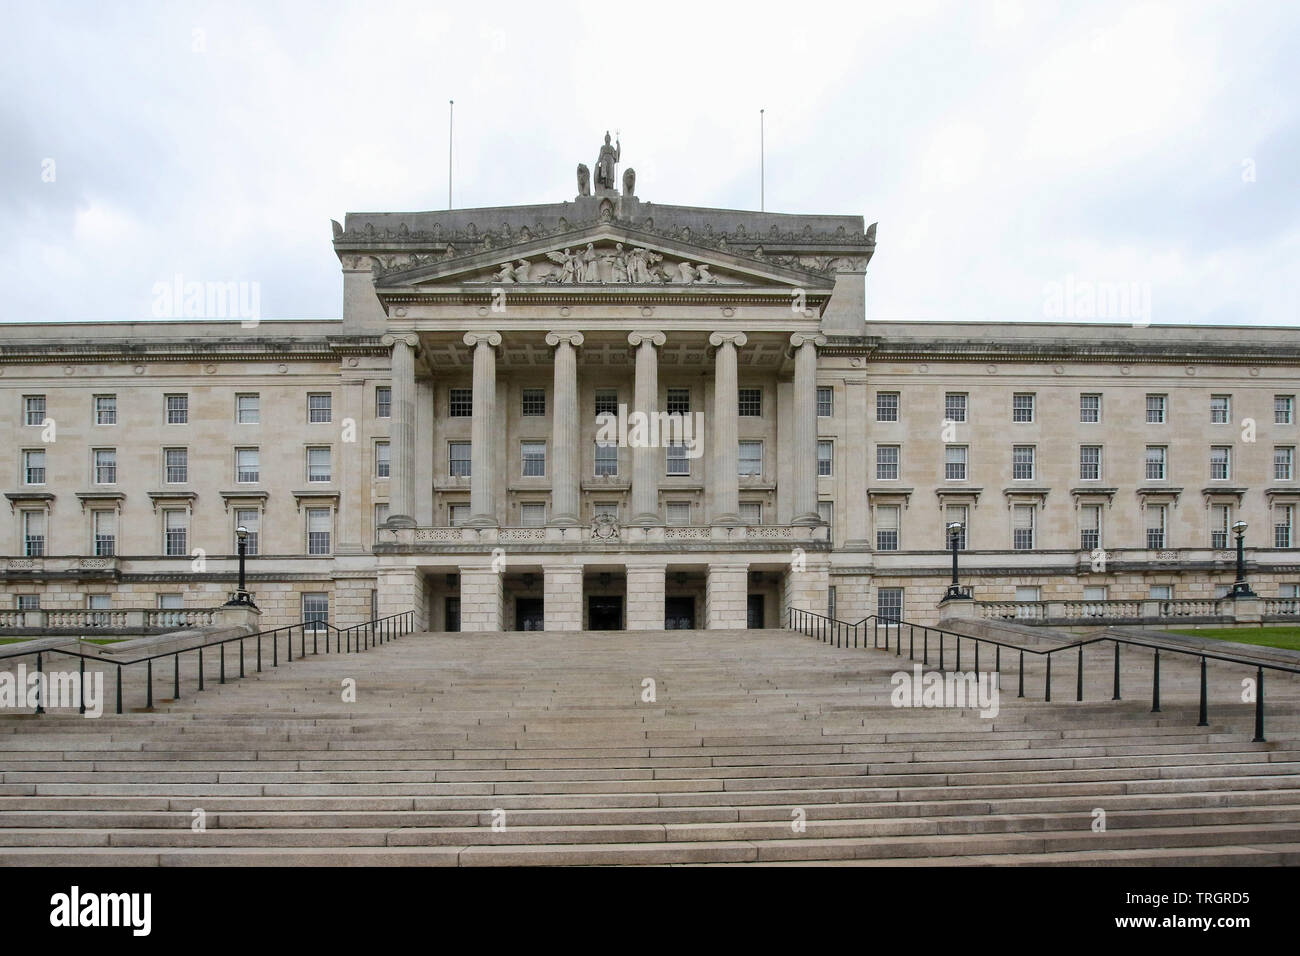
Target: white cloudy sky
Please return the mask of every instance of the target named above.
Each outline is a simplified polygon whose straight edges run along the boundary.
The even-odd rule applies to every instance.
[[[852,213],[880,223],[878,250],[868,277],[868,319],[1042,320],[1049,282],[1137,283],[1150,291],[1152,322],[1300,325],[1300,3],[1050,3],[1038,0],[822,4],[382,2],[0,2],[0,143],[0,281],[5,289],[0,321],[147,319],[155,281],[258,281],[265,317],[338,317],[342,289],[328,221],[350,211],[438,209],[446,206],[448,98],[456,99],[455,201],[459,207],[571,199],[577,161],[591,165],[605,128],[622,130],[624,164],[636,167],[641,198],[663,203],[757,209],[759,194],[758,110],[767,115],[767,209],[780,212]],[[42,181],[50,158],[56,179]]]

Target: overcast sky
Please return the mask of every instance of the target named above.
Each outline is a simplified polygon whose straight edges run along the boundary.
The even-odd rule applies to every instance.
[[[635,166],[640,197],[655,203],[759,208],[759,109],[766,109],[766,206],[772,212],[858,214],[881,224],[868,278],[867,319],[1042,320],[1063,284],[1116,283],[1147,293],[1153,323],[1300,325],[1300,3],[854,2],[839,8],[820,4],[378,2],[72,3],[1,0],[0,73],[2,321],[141,319],[150,317],[154,283],[173,280],[258,282],[263,318],[339,317],[342,285],[328,221],[349,212],[445,209],[447,196],[447,103],[456,99],[455,206],[524,204],[572,199],[576,162],[592,164],[606,128],[621,131],[624,166]]]

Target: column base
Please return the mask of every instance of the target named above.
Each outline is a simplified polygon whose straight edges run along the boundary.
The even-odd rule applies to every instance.
[[[739,526],[743,523],[739,515],[735,513],[725,513],[712,518],[711,522],[712,526],[731,527]]]
[[[395,514],[389,516],[384,526],[391,529],[404,528],[413,528],[417,527],[417,523],[413,516],[401,514]]]
[[[495,516],[489,515],[475,515],[464,521],[464,526],[472,528],[494,528],[499,526]]]
[[[665,523],[663,518],[658,513],[645,513],[634,516],[628,523],[629,525],[647,527],[661,526]]]
[[[573,514],[560,514],[552,517],[547,523],[547,527],[575,527],[581,524],[579,518]]]
[[[797,526],[815,526],[823,523],[821,517],[816,513],[804,513],[793,518],[791,524]]]

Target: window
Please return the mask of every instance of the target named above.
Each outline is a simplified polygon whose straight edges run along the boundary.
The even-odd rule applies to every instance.
[[[377,502],[374,507],[374,512],[375,526],[377,529],[382,528],[386,525],[390,512],[390,506],[389,502]]]
[[[1167,451],[1165,446],[1147,446],[1145,460],[1145,475],[1147,480],[1164,480],[1166,476],[1166,463]]]
[[[826,477],[832,475],[833,456],[833,443],[828,440],[817,440],[817,472],[818,477]]]
[[[1031,586],[1017,585],[1015,591],[1015,600],[1018,602],[1037,602],[1041,601],[1041,586]]]
[[[1034,546],[1035,516],[1036,507],[1031,504],[1018,504],[1013,506],[1013,550],[1032,550]]]
[[[309,393],[307,397],[308,409],[308,423],[329,423],[332,419],[332,397],[330,393]]]
[[[1274,480],[1293,480],[1294,447],[1288,446],[1279,446],[1274,448]]]
[[[236,394],[236,418],[237,424],[260,424],[260,396],[256,393]]]
[[[617,522],[618,516],[618,506],[617,502],[609,501],[595,502],[592,504],[593,517],[606,517]]]
[[[1014,393],[1013,398],[1013,422],[1020,423],[1029,423],[1034,421],[1035,403],[1035,393]]]
[[[96,395],[94,399],[95,425],[117,425],[117,410],[116,395]]]
[[[1102,396],[1098,393],[1085,393],[1080,395],[1080,423],[1099,423],[1101,418],[1101,408]]]
[[[236,483],[257,483],[260,479],[260,459],[259,448],[240,448],[235,451],[236,463]]]
[[[1166,528],[1167,506],[1163,504],[1147,504],[1144,509],[1146,533],[1146,548],[1151,549],[1161,549],[1166,547]]]
[[[304,624],[313,625],[313,629],[319,629],[328,622],[328,594],[319,592],[305,592],[301,598],[302,620]]]
[[[900,549],[900,536],[899,523],[900,507],[896,505],[880,505],[875,510],[876,538],[876,551],[895,551]]]
[[[187,546],[188,516],[186,511],[178,509],[171,509],[163,511],[164,527],[164,556],[184,556],[188,554]]]
[[[15,606],[17,610],[40,610],[40,594],[24,594],[15,596]]]
[[[833,417],[833,398],[834,392],[833,387],[827,386],[818,386],[816,390],[817,414],[818,417]]]
[[[112,484],[116,483],[117,474],[116,469],[116,449],[94,449],[93,454],[93,462],[94,484]]]
[[[738,393],[738,415],[744,417],[761,417],[762,411],[762,391],[758,388],[739,388]]]
[[[469,517],[470,513],[470,505],[467,503],[448,504],[448,521],[450,526],[455,527],[462,526]]]
[[[1231,450],[1229,446],[1212,446],[1210,460],[1210,476],[1212,480],[1226,480],[1230,478],[1231,468]]]
[[[945,480],[953,480],[962,481],[967,480],[968,446],[962,445],[945,445]]]
[[[666,410],[668,414],[676,414],[685,415],[690,414],[691,408],[689,388],[681,388],[675,387],[667,389]]]
[[[523,388],[521,392],[521,416],[544,416],[546,412],[546,397],[545,390],[541,388]]]
[[[899,392],[878,392],[876,398],[876,420],[883,422],[897,422],[899,418]]]
[[[23,450],[23,480],[26,485],[43,485],[46,480],[46,451],[42,449]]]
[[[1080,470],[1079,474],[1080,480],[1099,480],[1101,476],[1101,456],[1102,448],[1098,445],[1085,445],[1080,447]]]
[[[188,481],[188,450],[184,448],[164,448],[164,482],[169,483],[184,483]]]
[[[21,512],[23,536],[24,556],[29,557],[43,557],[46,552],[46,512],[42,510],[25,510]]]
[[[950,393],[945,393],[945,419],[954,422],[967,422],[968,397],[966,393]]]
[[[898,480],[900,471],[900,445],[878,445],[876,449],[876,479],[881,480]]]
[[[109,610],[111,607],[111,595],[105,594],[92,594],[87,596],[87,610]],[[100,620],[98,623],[104,624],[109,623],[105,620]]]
[[[469,477],[472,473],[472,443],[464,441],[449,442],[449,475],[453,477]]]
[[[688,526],[691,522],[691,505],[689,501],[671,501],[666,503],[666,523],[671,526]]]
[[[829,528],[833,528],[833,502],[824,500],[818,501],[817,506],[818,515],[821,521]]]
[[[543,527],[546,523],[546,506],[544,502],[522,502],[520,508],[520,521],[522,527]]]
[[[594,396],[595,415],[599,416],[603,414],[618,415],[618,404],[617,391],[613,389],[596,389]]]
[[[471,417],[473,412],[472,388],[450,388],[448,392],[449,400],[449,417]]]
[[[1146,423],[1151,424],[1163,424],[1166,419],[1166,396],[1161,394],[1147,394],[1146,399]]]
[[[666,447],[666,473],[670,476],[688,476],[690,472],[690,461],[687,456],[687,448],[685,444],[680,442],[669,442]]]
[[[183,595],[179,593],[161,593],[157,595],[157,608],[167,610],[182,610],[184,607],[184,602]]]
[[[527,441],[521,443],[522,477],[544,477],[546,473],[545,463],[546,453],[546,447],[545,442]]]
[[[1013,480],[1032,480],[1035,476],[1035,446],[1029,445],[1018,445],[1013,447]]]
[[[390,443],[386,441],[382,441],[375,444],[375,474],[377,478],[389,478],[391,474]]]
[[[376,418],[391,418],[391,413],[392,393],[391,386],[376,386],[375,393],[375,400]]]
[[[903,609],[903,589],[895,587],[883,588],[877,590],[877,617],[887,621],[901,621]]]
[[[761,441],[753,441],[747,440],[739,442],[738,461],[738,476],[743,477],[761,477],[763,472],[763,445]]]
[[[1274,535],[1273,548],[1291,548],[1293,544],[1293,528],[1295,507],[1291,505],[1276,505],[1273,510],[1273,521]]]
[[[256,555],[260,553],[259,545],[260,533],[260,510],[253,508],[236,508],[234,514],[234,525],[235,529],[242,527],[246,529],[248,533],[245,543],[245,555]],[[234,552],[238,553],[238,541],[237,536],[234,545]]]
[[[167,394],[165,398],[166,424],[188,424],[188,394]]]
[[[1293,599],[1300,598],[1300,584],[1294,583],[1284,583],[1279,586],[1279,597]]]
[[[831,585],[827,590],[827,605],[826,616],[834,620],[836,616],[837,601],[836,587]]]
[[[331,508],[308,508],[307,513],[307,554],[312,555],[327,555],[331,553],[331,539],[332,521]]]
[[[1212,424],[1227,424],[1230,420],[1230,407],[1231,397],[1228,395],[1212,395],[1210,401],[1210,419]]]
[[[594,473],[597,477],[610,477],[618,475],[618,449],[616,444],[597,442],[595,446]]]
[[[314,446],[307,448],[307,479],[309,483],[318,482],[328,482],[332,481],[331,466],[331,449],[327,446]]]
[[[46,416],[46,395],[28,395],[23,397],[24,411],[24,421],[27,426],[43,426]]]
[[[952,537],[947,530],[948,525],[955,522],[961,525],[960,530],[956,533],[957,545],[958,550],[965,550],[967,546],[968,514],[968,506],[964,505],[945,505],[944,514],[944,529],[943,541],[945,549],[952,549]]]
[[[1083,600],[1086,602],[1101,602],[1107,600],[1107,587],[1104,585],[1093,585],[1083,587]]]
[[[750,526],[762,526],[762,502],[739,502],[738,513],[741,523]]]
[[[1102,506],[1097,504],[1085,504],[1080,509],[1080,546],[1082,550],[1090,552],[1102,547]]]
[[[1149,588],[1149,599],[1154,600],[1173,600],[1173,585],[1151,585]]]
[[[1210,544],[1212,548],[1223,550],[1229,548],[1230,528],[1232,522],[1231,513],[1231,506],[1226,504],[1213,504],[1210,510]]]
[[[1275,424],[1294,424],[1294,407],[1295,397],[1291,395],[1276,395],[1274,399],[1274,416]]]
[[[116,543],[117,515],[115,511],[107,510],[94,510],[91,517],[93,548],[93,555],[100,557],[107,557],[116,555]]]

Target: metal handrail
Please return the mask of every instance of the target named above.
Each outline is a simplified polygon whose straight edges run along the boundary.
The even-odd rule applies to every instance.
[[[1212,661],[1256,667],[1255,726],[1254,742],[1264,742],[1264,670],[1300,675],[1299,667],[1115,636],[1088,638],[1046,649],[1028,647],[985,637],[977,637],[933,626],[915,624],[899,619],[870,615],[855,623],[840,621],[825,615],[791,607],[788,616],[789,628],[838,647],[847,647],[850,634],[855,648],[859,646],[859,629],[874,621],[873,649],[880,649],[879,636],[881,623],[886,625],[884,650],[889,651],[889,627],[896,628],[895,655],[902,656],[902,630],[907,627],[909,636],[909,660],[915,660],[916,629],[921,629],[923,665],[929,666],[929,638],[932,633],[939,637],[939,670],[945,670],[945,638],[950,637],[955,641],[955,670],[961,670],[961,643],[963,639],[974,643],[975,657],[974,669],[978,671],[980,644],[995,647],[995,673],[1001,674],[1001,653],[1004,648],[1018,653],[1018,698],[1025,698],[1024,657],[1026,653],[1043,657],[1046,662],[1043,701],[1051,702],[1051,655],[1077,650],[1076,701],[1083,701],[1084,648],[1094,644],[1111,643],[1114,647],[1113,686],[1112,700],[1121,700],[1121,644],[1153,650],[1152,713],[1160,713],[1160,651],[1167,651],[1201,659],[1198,726],[1208,726],[1208,696],[1207,663]],[[865,631],[862,635],[862,647],[866,648]]]
[[[146,664],[146,709],[153,708],[153,661],[169,657],[173,659],[173,700],[180,700],[180,655],[193,652],[198,656],[198,692],[205,689],[204,651],[215,647],[219,649],[219,684],[227,683],[225,645],[236,642],[240,643],[239,678],[245,677],[245,642],[256,642],[256,672],[263,671],[263,638],[271,638],[271,666],[279,667],[280,635],[284,635],[288,664],[293,661],[293,642],[295,629],[299,635],[299,658],[307,656],[307,634],[311,632],[312,655],[320,655],[319,642],[321,630],[325,633],[324,653],[329,654],[332,634],[335,653],[353,653],[366,650],[412,632],[414,628],[414,611],[405,611],[342,628],[325,621],[304,621],[245,635],[239,635],[190,647],[147,654],[129,659],[109,660],[102,656],[56,647],[2,654],[0,660],[35,655],[38,675],[42,672],[44,655],[60,654],[79,659],[80,713],[85,714],[85,665],[87,660],[116,666],[116,714],[123,714],[123,667],[142,663]],[[41,683],[38,677],[35,714],[47,713],[39,695]]]

